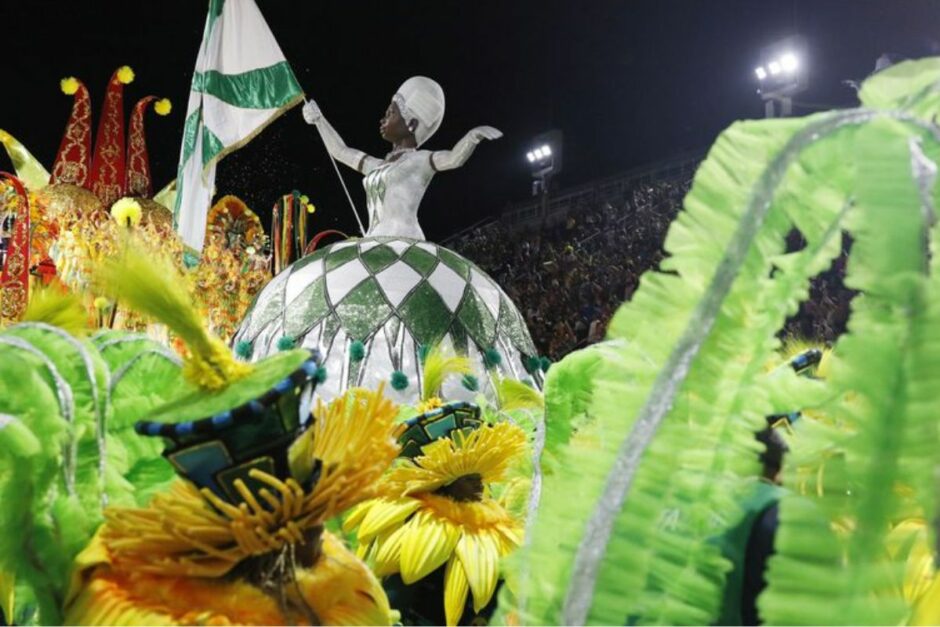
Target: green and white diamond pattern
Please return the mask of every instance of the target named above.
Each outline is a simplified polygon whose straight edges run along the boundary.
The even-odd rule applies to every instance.
[[[403,397],[416,396],[420,380],[417,353],[419,347],[439,344],[468,356],[479,365],[478,377],[483,391],[490,385],[483,364],[483,352],[494,347],[503,356],[499,375],[522,379],[529,376],[523,365],[525,357],[535,355],[535,349],[520,313],[496,283],[470,261],[453,252],[429,242],[399,238],[375,237],[341,242],[298,261],[272,280],[260,293],[236,335],[235,341],[250,341],[253,346],[253,360],[275,352],[280,338],[289,337],[298,345],[320,348],[324,352],[329,379],[326,387],[339,394],[349,385],[376,385],[396,370],[403,370],[412,382]],[[347,356],[348,345],[357,340],[366,344],[367,356],[363,362],[350,362]]]

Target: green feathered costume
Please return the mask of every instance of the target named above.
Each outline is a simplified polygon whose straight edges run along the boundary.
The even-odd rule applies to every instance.
[[[682,211],[668,233],[662,271],[646,273],[634,298],[616,313],[608,337],[621,343],[608,354],[573,354],[552,368],[545,391],[553,464],[545,469],[541,504],[522,551],[507,562],[517,589],[502,598],[500,616],[526,624],[709,624],[718,618],[730,563],[712,540],[737,525],[741,518],[740,498],[757,475],[760,446],[752,437],[769,415],[816,408],[831,412],[837,424],[809,423],[799,445],[838,451],[821,491],[792,492],[781,501],[777,551],[768,568],[769,586],[758,602],[763,619],[776,624],[900,624],[910,617],[913,602],[901,592],[905,560],[885,550],[893,525],[915,511],[927,520],[935,518],[940,369],[940,267],[936,250],[937,163],[940,158],[940,58],[902,63],[870,78],[861,89],[862,108],[789,119],[738,122],[722,133],[699,169]],[[764,369],[781,344],[775,335],[808,295],[809,278],[826,269],[840,252],[843,230],[854,238],[845,284],[863,293],[855,300],[847,334],[837,343],[831,378],[824,384],[799,378],[790,369]],[[787,253],[784,240],[795,227],[807,242],[803,250]]]
[[[308,351],[286,351],[252,368],[236,362],[222,342],[207,333],[184,283],[167,259],[147,255],[142,246],[129,241],[123,257],[106,261],[99,270],[101,287],[138,311],[164,323],[189,342],[186,361],[165,346],[139,334],[106,331],[85,339],[84,316],[73,297],[49,289],[35,294],[22,323],[0,330],[0,504],[0,607],[7,622],[61,624],[63,606],[75,557],[86,547],[101,524],[105,506],[139,506],[148,502],[151,495],[168,487],[177,474],[163,456],[163,439],[140,437],[141,418],[170,423],[187,422],[239,407],[265,393],[311,357]]]
[[[139,335],[113,331],[87,339],[77,338],[58,327],[30,321],[0,331],[0,502],[4,503],[0,523],[0,573],[15,574],[18,593],[11,619],[20,624],[35,621],[38,613],[44,623],[61,622],[60,609],[73,558],[85,546],[101,521],[103,504],[138,504],[174,477],[172,469],[160,456],[160,442],[138,437],[132,424],[157,406],[191,389],[182,378],[180,359],[166,347]]]

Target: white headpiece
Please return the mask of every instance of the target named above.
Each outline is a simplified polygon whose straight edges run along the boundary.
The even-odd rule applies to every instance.
[[[414,132],[416,141],[419,147],[437,131],[442,121],[445,108],[445,100],[442,88],[435,80],[422,76],[415,76],[405,80],[392,99],[399,109],[406,123],[413,119],[417,119],[419,123]]]

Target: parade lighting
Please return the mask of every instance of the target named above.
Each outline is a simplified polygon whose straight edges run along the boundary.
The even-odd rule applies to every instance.
[[[536,159],[536,157],[533,151],[529,151],[526,156],[529,163],[534,163]]]
[[[769,71],[772,76],[779,74],[781,70],[780,62],[776,61],[771,61],[768,65]]]
[[[785,72],[791,73],[795,71],[798,67],[799,63],[797,57],[792,53],[788,52],[780,58],[779,62]]]
[[[547,143],[541,147],[542,152],[545,157],[551,156],[552,152],[550,147]]]
[[[767,72],[764,68],[763,66],[760,66],[755,69],[755,73],[758,79],[758,80],[763,81],[767,76]]]

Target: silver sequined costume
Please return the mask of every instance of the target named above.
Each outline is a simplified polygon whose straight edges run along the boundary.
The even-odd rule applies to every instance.
[[[315,123],[330,153],[339,161],[363,174],[369,214],[369,229],[365,238],[340,242],[297,261],[277,276],[261,291],[235,336],[235,342],[250,342],[254,361],[288,344],[321,349],[328,378],[317,392],[328,399],[354,386],[372,387],[407,377],[407,388],[396,390],[387,385],[386,392],[399,402],[417,402],[422,381],[421,348],[439,345],[445,350],[468,355],[475,370],[471,380],[449,380],[441,391],[444,400],[473,400],[478,392],[493,398],[496,379],[502,376],[541,384],[536,351],[521,314],[499,286],[473,263],[450,250],[426,241],[417,219],[418,207],[435,172],[460,167],[469,157],[480,140],[499,132],[484,126],[469,132],[452,150],[436,151],[408,149],[382,160],[348,147],[314,105],[304,113],[309,122]],[[426,83],[419,82],[401,90],[412,99],[404,105],[436,130],[435,111],[443,112],[443,93],[414,100]],[[420,141],[427,140],[431,132],[420,132]]]

